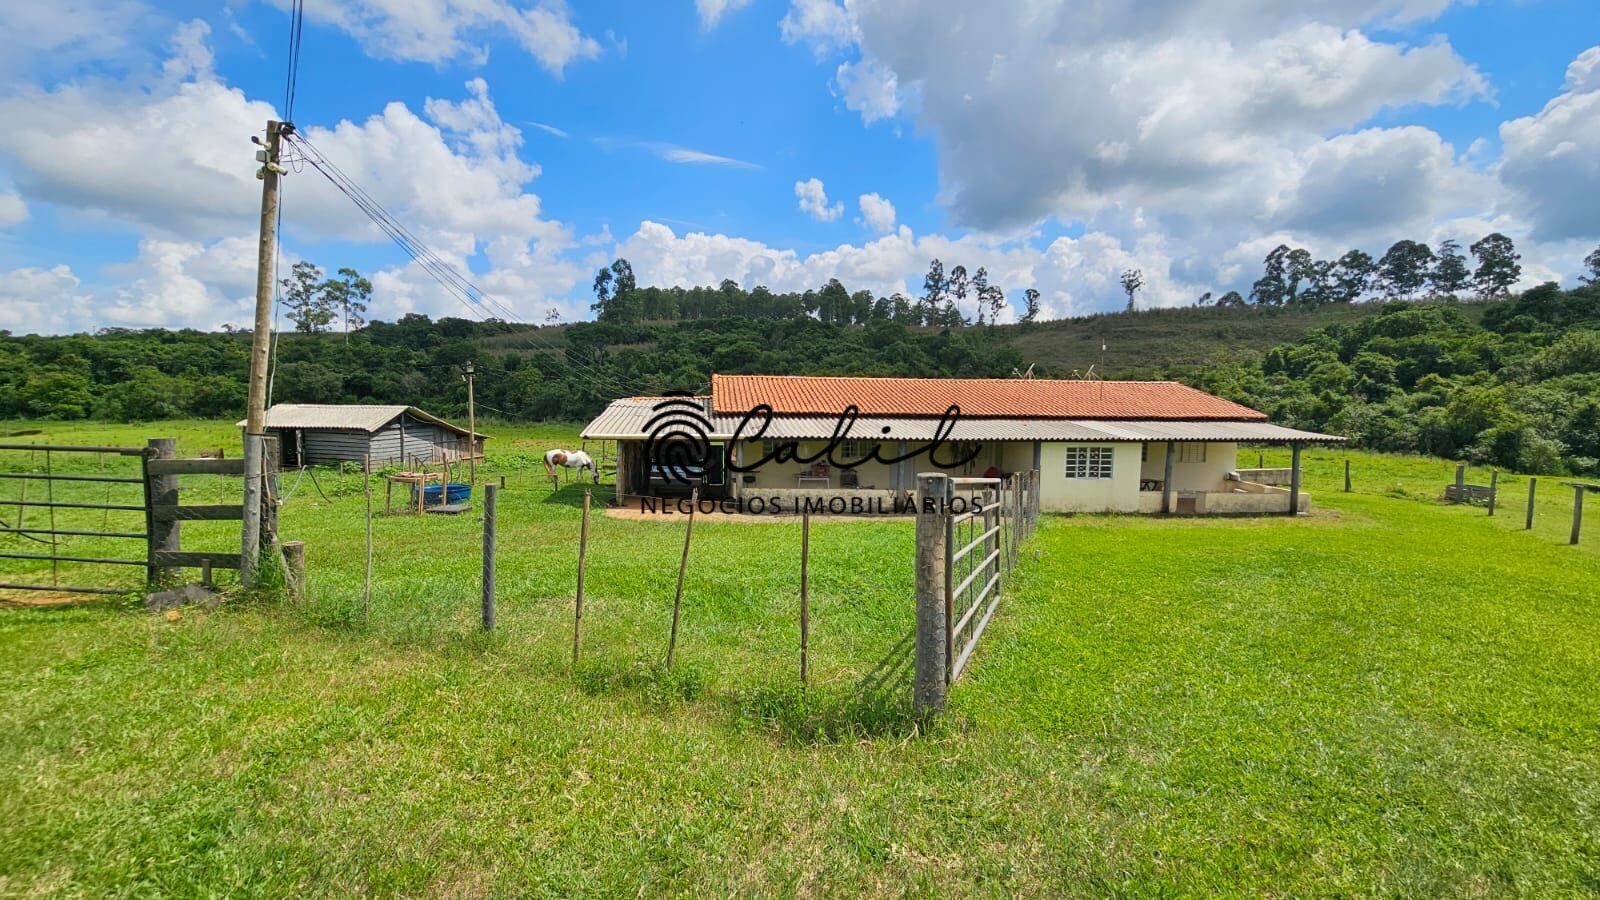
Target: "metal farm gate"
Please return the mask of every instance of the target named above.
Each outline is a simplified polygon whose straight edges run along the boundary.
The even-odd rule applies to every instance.
[[[920,711],[942,711],[947,687],[963,675],[982,635],[1001,602],[1006,578],[1019,562],[1019,545],[1035,531],[1039,509],[1039,478],[1037,469],[1001,477],[949,477],[943,474],[918,475],[916,586],[916,660],[914,700]]]
[[[0,571],[0,590],[117,595],[137,589],[140,585],[62,583],[62,565],[72,566],[74,578],[81,581],[82,567],[110,566],[144,568],[143,584],[160,584],[182,568],[239,568],[239,552],[184,552],[179,545],[181,520],[242,520],[242,503],[180,505],[179,474],[244,475],[243,459],[175,459],[175,439],[152,439],[145,448],[41,444],[0,444],[0,484],[16,484],[15,498],[0,497],[0,534],[12,539],[0,543],[0,561],[8,561]]]

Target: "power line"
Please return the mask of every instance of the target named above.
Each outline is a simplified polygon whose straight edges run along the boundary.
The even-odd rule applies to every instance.
[[[351,201],[422,268],[474,315],[484,319],[483,309],[492,317],[512,324],[517,318],[516,312],[480,289],[454,266],[442,258],[380,204],[302,134],[297,132],[288,136],[297,147],[302,158]],[[600,384],[607,384],[622,393],[631,393],[634,389],[652,386],[644,382],[622,378],[569,358],[562,349],[524,336],[521,340],[530,347],[557,355],[568,368]]]
[[[304,0],[291,0],[284,102],[284,117],[286,121],[293,122],[293,109],[296,98],[298,82],[298,70],[301,51],[304,14]]]

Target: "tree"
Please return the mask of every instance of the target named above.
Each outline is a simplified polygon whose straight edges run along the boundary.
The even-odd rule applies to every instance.
[[[1329,299],[1334,302],[1350,303],[1360,300],[1369,290],[1376,268],[1376,264],[1370,255],[1360,250],[1352,250],[1347,252],[1335,262],[1330,277],[1330,288]]]
[[[1430,291],[1434,296],[1454,298],[1467,289],[1470,282],[1470,272],[1466,261],[1460,252],[1458,242],[1452,239],[1447,239],[1440,244],[1429,278]]]
[[[1195,303],[1195,307],[1204,307],[1210,305],[1213,296],[1211,291],[1206,291],[1197,297]]]
[[[593,290],[597,301],[590,306],[591,310],[602,313],[611,295],[611,288],[613,276],[609,268],[601,267],[596,274],[593,284]]]
[[[1030,287],[1024,291],[1025,303],[1025,312],[1020,318],[1020,322],[1029,323],[1036,321],[1040,310],[1040,292],[1035,288]]]
[[[1133,312],[1136,308],[1136,293],[1145,285],[1141,269],[1134,268],[1125,270],[1120,277],[1120,283],[1128,298],[1127,310]]]
[[[322,286],[324,301],[328,309],[342,314],[344,335],[347,343],[352,325],[359,330],[365,323],[364,315],[372,290],[372,284],[354,268],[345,267],[338,269],[338,279],[329,278]]]
[[[999,313],[1007,306],[1004,291],[1000,286],[988,284],[986,268],[980,267],[977,272],[973,282],[979,286],[977,290],[981,321],[983,309],[987,309],[991,326],[997,323]]]
[[[1242,307],[1247,305],[1244,297],[1237,290],[1230,290],[1216,300],[1216,307]]]
[[[1287,253],[1285,271],[1287,288],[1284,301],[1291,306],[1302,302],[1301,291],[1301,283],[1307,283],[1312,287],[1314,295],[1318,279],[1318,265],[1309,252],[1301,247]]]
[[[1262,306],[1275,306],[1283,304],[1288,295],[1287,274],[1287,258],[1291,252],[1289,247],[1281,244],[1271,250],[1264,260],[1264,273],[1251,287],[1250,296],[1253,302]]]
[[[326,291],[322,270],[310,261],[302,260],[293,265],[290,276],[281,280],[284,291],[282,301],[297,332],[310,334],[324,330],[335,319],[335,311],[330,305],[330,299]]]
[[[1600,284],[1600,245],[1584,259],[1584,265],[1590,274],[1586,276],[1581,276],[1580,281],[1586,285]]]
[[[1484,237],[1470,247],[1470,251],[1480,264],[1473,275],[1473,287],[1481,297],[1505,297],[1521,275],[1520,256],[1515,250],[1513,240],[1497,232]]]
[[[929,269],[924,280],[924,293],[919,310],[921,322],[932,325],[936,323],[939,308],[944,297],[947,284],[941,259],[936,258],[931,260]]]
[[[613,297],[618,297],[633,291],[637,287],[635,277],[630,263],[624,258],[618,258],[612,263],[611,270],[614,277]]]
[[[552,306],[547,312],[545,318],[545,325],[550,326],[559,325],[561,320],[561,314],[558,308]]]
[[[945,292],[950,302],[959,308],[969,294],[969,279],[967,269],[962,265],[958,264],[951,269],[946,280]],[[950,316],[946,313],[943,318],[942,324],[951,325]]]
[[[1426,244],[1402,238],[1394,244],[1377,263],[1377,276],[1386,294],[1391,297],[1410,297],[1426,283],[1433,260],[1433,254]]]

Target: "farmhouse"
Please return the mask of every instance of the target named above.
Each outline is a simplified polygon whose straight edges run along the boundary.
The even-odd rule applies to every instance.
[[[484,436],[480,433],[473,438],[468,431],[410,405],[314,404],[276,404],[267,411],[266,423],[268,434],[279,439],[283,466],[291,468],[370,459],[373,464],[454,462],[471,457],[482,460]]]
[[[664,496],[688,490],[672,470],[689,470],[704,496],[723,498],[864,497],[872,507],[895,503],[913,490],[918,472],[938,471],[964,476],[1039,470],[1041,508],[1047,511],[1224,514],[1288,513],[1292,491],[1297,512],[1310,509],[1311,497],[1298,490],[1300,448],[1306,444],[1343,441],[1341,437],[1296,430],[1268,423],[1266,414],[1174,382],[1017,379],[940,379],[740,375],[713,375],[710,395],[695,397],[635,397],[616,400],[582,432],[585,439],[617,441],[617,488],[619,496]],[[1237,469],[1238,445],[1254,443],[1289,444],[1295,461],[1284,488]],[[859,415],[845,427],[840,414],[852,406]],[[762,404],[772,411],[745,421],[748,413]],[[922,451],[937,438],[944,438],[934,455]],[[702,433],[710,452],[691,447]]]

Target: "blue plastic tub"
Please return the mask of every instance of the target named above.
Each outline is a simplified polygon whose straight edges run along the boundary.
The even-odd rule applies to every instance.
[[[451,505],[465,503],[469,501],[471,494],[471,485],[466,483],[450,483],[447,485],[431,484],[424,487],[424,500],[426,506],[438,506],[442,504]],[[442,492],[444,500],[440,500]]]

